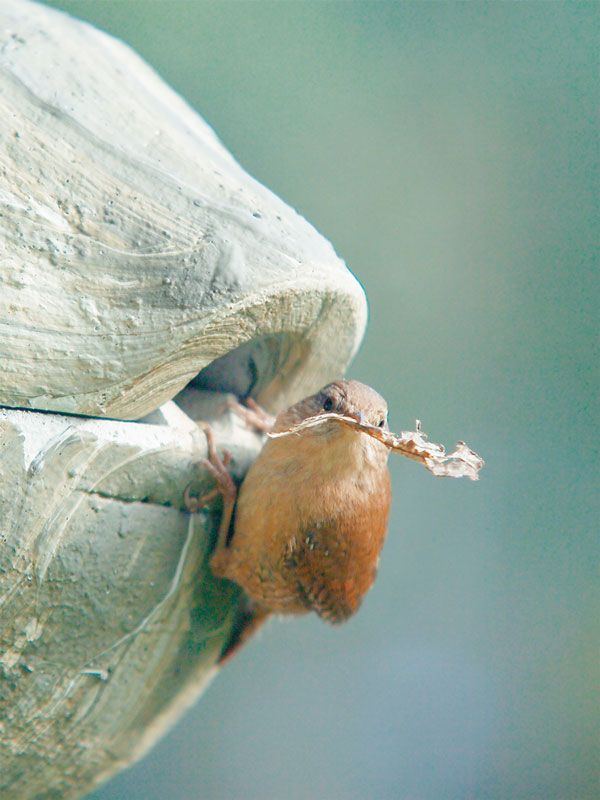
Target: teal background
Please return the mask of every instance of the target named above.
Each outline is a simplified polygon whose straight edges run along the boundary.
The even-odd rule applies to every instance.
[[[350,374],[375,386],[389,401],[392,428],[407,429],[418,416],[432,438],[450,445],[462,437],[488,460],[480,483],[437,480],[414,463],[393,457],[393,515],[377,584],[355,620],[335,630],[314,619],[274,622],[218,678],[202,699],[146,759],[92,795],[95,800],[459,800],[585,800],[600,797],[596,768],[597,596],[595,589],[598,518],[594,479],[597,366],[594,237],[598,226],[597,69],[599,6],[593,3],[139,2],[52,2],[129,42],[206,118],[245,168],[301,212],[327,236],[367,289],[371,315],[368,333]]]

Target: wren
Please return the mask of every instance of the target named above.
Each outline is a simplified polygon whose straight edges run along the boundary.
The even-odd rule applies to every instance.
[[[380,552],[386,535],[391,495],[387,462],[389,450],[383,443],[352,428],[324,420],[321,424],[281,438],[269,438],[245,478],[238,493],[226,467],[230,457],[218,458],[211,430],[205,427],[209,448],[209,465],[218,487],[200,500],[186,495],[187,506],[192,512],[221,492],[225,503],[217,543],[210,563],[214,575],[233,581],[243,589],[250,603],[238,621],[237,631],[222,657],[228,657],[268,615],[316,613],[329,623],[341,623],[357,612],[363,598],[375,580]],[[315,415],[336,413],[387,430],[387,404],[375,390],[355,380],[338,380],[280,413],[270,425],[267,414],[252,415],[264,428],[282,432]]]

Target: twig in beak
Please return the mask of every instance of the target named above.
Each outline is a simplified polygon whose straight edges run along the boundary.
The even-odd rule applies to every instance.
[[[416,420],[415,431],[403,431],[397,434],[366,423],[361,415],[361,421],[334,413],[324,413],[306,419],[285,431],[268,433],[268,437],[275,438],[296,434],[300,435],[302,431],[324,423],[330,420],[371,436],[393,451],[422,463],[434,475],[440,477],[467,477],[472,480],[478,480],[480,470],[484,465],[484,460],[460,440],[452,453],[446,454],[444,446],[427,441],[427,435],[422,431],[420,420]]]

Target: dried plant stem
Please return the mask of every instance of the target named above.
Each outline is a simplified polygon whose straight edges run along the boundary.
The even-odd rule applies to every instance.
[[[440,477],[467,477],[472,480],[478,480],[480,470],[484,465],[484,460],[460,440],[452,453],[447,453],[442,445],[428,441],[426,434],[421,431],[421,423],[417,419],[414,431],[402,431],[398,434],[360,422],[352,418],[333,413],[324,413],[307,419],[285,431],[274,432],[267,434],[272,438],[301,434],[305,430],[331,421],[353,428],[359,433],[364,433],[376,439],[391,450],[411,459],[421,462],[434,475]]]

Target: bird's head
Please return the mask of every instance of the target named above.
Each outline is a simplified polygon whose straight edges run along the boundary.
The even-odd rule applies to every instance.
[[[387,430],[387,403],[380,394],[367,385],[355,380],[337,380],[325,386],[318,392],[297,403],[278,416],[275,431],[281,431],[298,424],[304,420],[315,416],[333,413],[354,419],[362,424],[367,424]],[[334,422],[329,425],[319,425],[310,430],[320,434],[329,431],[341,430],[341,426]]]

